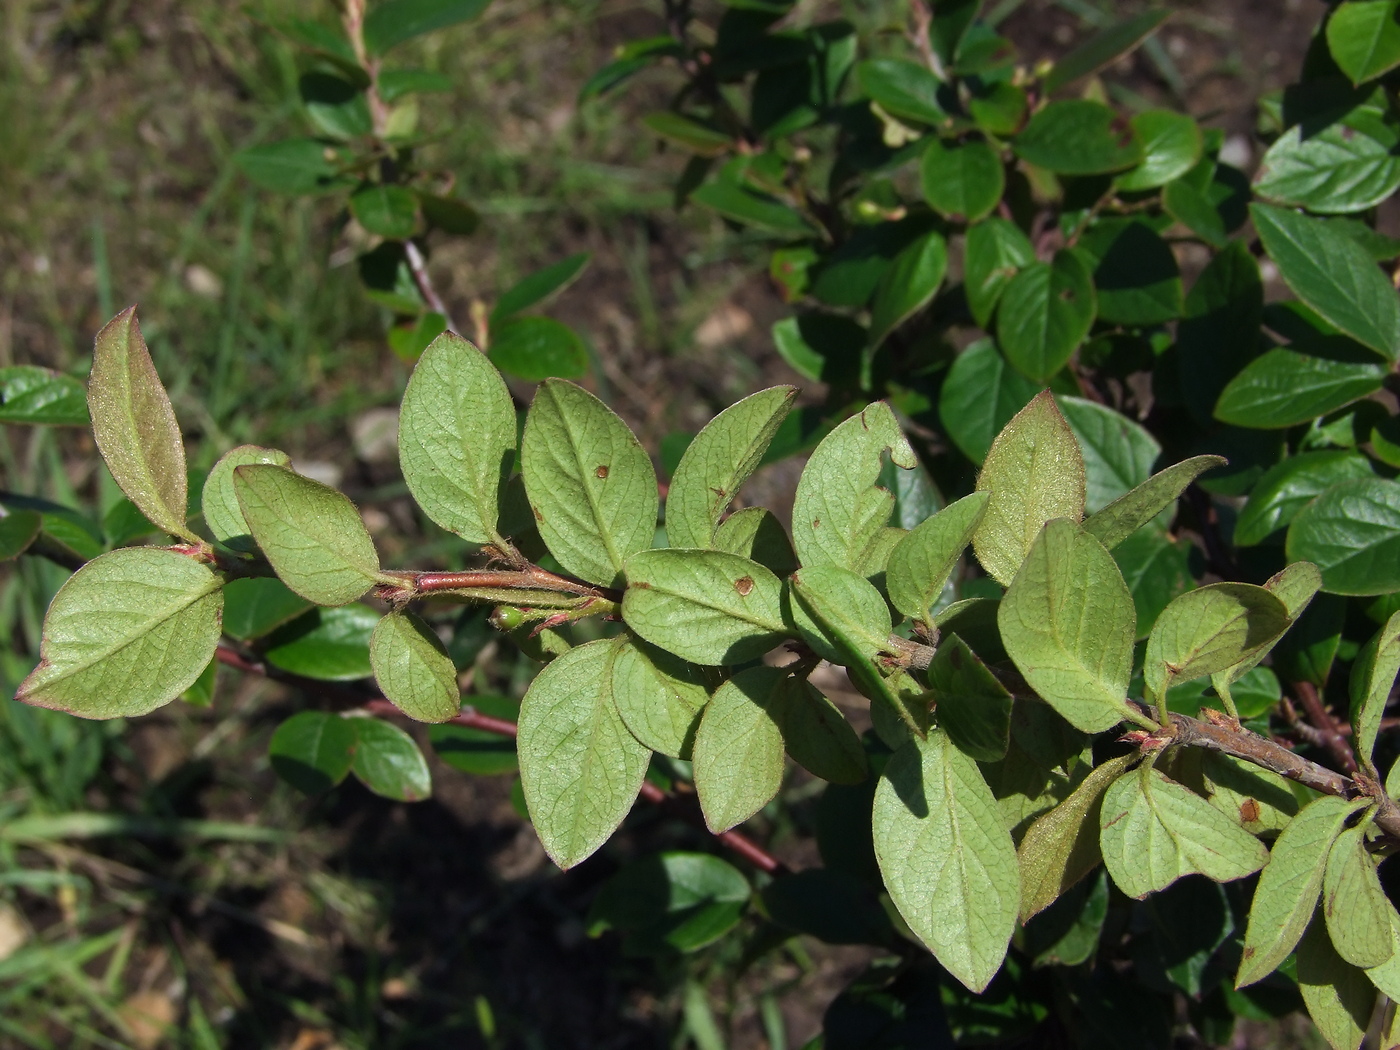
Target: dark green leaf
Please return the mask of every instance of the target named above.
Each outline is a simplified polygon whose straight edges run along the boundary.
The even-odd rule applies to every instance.
[[[1289,560],[1309,560],[1321,568],[1326,592],[1348,595],[1375,595],[1400,590],[1400,483],[1378,478],[1363,478],[1334,484],[1301,510],[1290,525],[1286,543]]]
[[[1001,160],[996,151],[984,140],[972,140],[961,143],[946,143],[934,136],[926,148],[920,165],[921,181],[925,200],[940,214],[954,221],[974,223],[986,216],[996,206],[1002,195],[1005,179]]]
[[[15,510],[3,514],[0,518],[0,561],[13,559],[25,550],[38,537],[44,520],[38,512],[29,510]]]
[[[938,97],[946,86],[924,66],[912,61],[894,58],[864,60],[856,68],[856,77],[862,90],[887,113],[900,120],[908,120],[930,125],[941,124],[948,116]]]
[[[428,739],[438,758],[454,769],[474,775],[495,775],[514,774],[518,768],[515,738],[498,733],[456,724],[449,723],[429,726]],[[469,697],[470,708],[481,714],[511,722],[519,721],[519,703],[506,697],[475,694]]]
[[[353,720],[357,738],[351,770],[371,792],[395,801],[410,802],[426,800],[431,794],[431,776],[424,757],[413,739],[402,729],[374,718],[360,717]]]
[[[1233,542],[1239,546],[1251,546],[1262,542],[1276,530],[1288,526],[1305,505],[1335,483],[1372,476],[1374,472],[1365,457],[1351,450],[1304,452],[1290,457],[1265,473],[1252,489],[1248,500],[1236,520]]]
[[[1056,173],[1068,175],[1088,175],[1115,172],[1138,164],[1143,159],[1143,144],[1135,130],[1106,105],[1088,100],[1065,100],[1051,103],[1034,115],[1026,127],[1013,141],[1014,151],[1027,162]]]
[[[773,324],[772,335],[774,346],[785,361],[804,378],[839,388],[848,386],[859,379],[862,353],[869,342],[868,331],[858,323],[845,316],[820,312],[800,312]]]
[[[939,395],[939,417],[948,436],[971,461],[981,463],[998,433],[1038,392],[1040,386],[1010,366],[991,340],[983,339],[972,344],[954,360]]]
[[[876,288],[871,313],[870,343],[876,346],[892,331],[930,301],[941,284],[947,267],[947,247],[944,237],[934,230],[916,240],[895,256]]]
[[[418,223],[417,200],[410,191],[400,186],[382,185],[368,187],[357,192],[350,197],[351,212],[364,228],[371,233],[386,238],[400,240],[406,239],[414,233]]]
[[[823,868],[815,868],[780,876],[762,890],[761,897],[770,919],[790,930],[812,936],[828,944],[889,944],[893,933],[890,921],[869,886],[847,873]]]
[[[302,74],[298,83],[299,91],[308,116],[318,132],[329,137],[347,140],[372,134],[373,126],[366,98],[360,86],[343,77],[319,71]]]
[[[1397,20],[1397,10],[1400,6],[1395,0],[1354,0],[1337,6],[1327,22],[1326,37],[1331,56],[1355,85],[1372,79],[1400,64],[1400,24]]]
[[[234,155],[234,162],[253,183],[265,189],[297,195],[318,193],[347,184],[340,174],[344,162],[335,150],[314,139],[297,138],[242,149]]]
[[[381,54],[399,44],[418,36],[476,18],[485,10],[490,0],[385,0],[372,8],[364,20],[363,31],[365,44],[372,54]]]
[[[69,376],[37,366],[19,365],[0,368],[0,423],[85,426],[89,421],[86,393],[81,382]]]
[[[626,866],[605,883],[588,912],[590,934],[613,928],[622,935],[626,952],[633,955],[659,955],[695,951],[715,942],[736,925],[751,893],[748,882],[738,870],[720,858],[700,853],[672,851],[644,857]]]
[[[531,316],[508,319],[499,323],[492,329],[489,355],[490,361],[503,371],[530,382],[539,382],[551,377],[576,378],[587,373],[590,363],[589,353],[578,333],[563,323],[548,317]]]
[[[1190,116],[1169,110],[1154,109],[1138,113],[1129,122],[1143,142],[1144,159],[1134,168],[1117,177],[1116,184],[1120,190],[1134,192],[1159,188],[1189,172],[1200,160],[1203,148],[1201,129]]]
[[[587,266],[591,257],[588,253],[577,253],[529,275],[501,294],[490,316],[493,324],[542,302],[566,288],[576,280]]]
[[[998,340],[1009,361],[1027,377],[1042,384],[1062,368],[1088,333],[1096,313],[1095,289],[1090,272],[1079,256],[1071,249],[1056,252],[1053,263],[1037,262],[1029,264],[1012,278],[1002,294],[997,312],[997,330]]]
[[[1302,349],[1278,346],[1252,361],[1223,389],[1215,408],[1215,418],[1230,424],[1261,429],[1280,429],[1297,425],[1339,409],[1380,389],[1387,369],[1369,353],[1346,338],[1329,340],[1330,346],[1320,340]]]
[[[1148,224],[1139,220],[1103,220],[1090,227],[1080,239],[1080,248],[1090,256],[1097,299],[1097,316],[1101,321],[1136,326],[1159,324],[1176,319],[1183,311],[1183,295],[1180,274],[1172,250]]]
[[[1162,448],[1144,427],[1106,406],[1080,398],[1063,397],[1055,399],[1079,444],[1084,459],[1085,481],[1085,511],[1092,515],[1147,481]]]
[[[269,743],[269,757],[272,767],[282,779],[305,794],[319,794],[340,783],[351,770],[357,738],[354,722],[338,715],[317,711],[302,711],[283,722],[274,733]]]
[[[379,73],[377,81],[378,92],[383,101],[391,104],[411,94],[430,93],[451,93],[454,89],[454,81],[449,77],[441,73],[422,69],[400,69],[398,70],[384,70]]]
[[[274,577],[233,579],[224,586],[223,632],[230,637],[244,641],[249,641],[267,634],[310,609],[311,603],[294,593],[280,580]]]
[[[1133,533],[1119,543],[1112,552],[1132,596],[1136,614],[1136,639],[1140,640],[1148,636],[1159,615],[1173,599],[1193,585],[1194,581],[1190,566],[1191,556],[1195,549],[1187,540],[1174,540],[1164,532],[1156,529],[1145,529]],[[1086,532],[1090,523],[1085,522]]]
[[[1178,463],[1159,472],[1093,514],[1084,521],[1084,528],[1108,548],[1113,549],[1171,505],[1195,479],[1208,470],[1224,465],[1225,460],[1218,456],[1199,456]],[[1140,434],[1137,439],[1137,463],[1147,466],[1146,457],[1147,445]],[[1131,476],[1130,469],[1133,459],[1123,455],[1118,473],[1123,480]],[[1111,429],[1103,436],[1111,441]],[[1082,446],[1086,439],[1080,438]]]
[[[936,719],[957,748],[977,761],[994,762],[1005,757],[1009,743],[1012,706],[1012,696],[977,656],[954,633],[943,637],[927,673],[929,686],[936,698]]]
[[[978,325],[987,329],[992,314],[1006,286],[1021,268],[1035,262],[1034,248],[1028,237],[1012,221],[999,217],[991,217],[967,230],[965,246],[965,276],[964,285],[969,307]]]
[[[754,191],[735,181],[722,178],[705,184],[691,193],[690,200],[714,211],[727,218],[787,237],[809,237],[815,232],[810,222],[799,212],[771,195]]]
[[[356,604],[328,609],[315,609],[285,624],[269,637],[265,657],[270,664],[284,671],[320,680],[347,681],[367,677],[372,673],[369,650],[371,637],[380,615],[366,606]]]
[[[1050,93],[1096,71],[1136,48],[1170,16],[1170,10],[1156,9],[1143,12],[1102,30],[1058,61],[1044,79],[1044,91]]]
[[[1325,221],[1269,205],[1253,204],[1249,209],[1264,247],[1276,263],[1285,282],[1308,305],[1330,323],[1393,362],[1400,351],[1400,296],[1362,247]]]
[[[1342,120],[1330,124],[1319,131],[1305,133],[1304,125],[1295,125],[1275,141],[1263,158],[1255,180],[1255,191],[1261,198],[1280,204],[1301,206],[1318,213],[1346,213],[1364,211],[1390,196],[1400,185],[1400,158],[1397,154],[1400,136],[1374,109],[1359,108]]]

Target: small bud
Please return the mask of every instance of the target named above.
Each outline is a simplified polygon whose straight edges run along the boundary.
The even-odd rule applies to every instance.
[[[489,623],[497,630],[508,633],[520,627],[525,621],[524,615],[518,607],[500,606],[493,610],[489,617]]]

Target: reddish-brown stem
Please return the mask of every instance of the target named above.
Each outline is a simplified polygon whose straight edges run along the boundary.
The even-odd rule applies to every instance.
[[[1355,773],[1358,768],[1354,754],[1322,701],[1315,686],[1311,682],[1300,681],[1293,684],[1293,690],[1301,703],[1308,721],[1320,734],[1322,743],[1342,770],[1349,774]]]
[[[278,678],[306,689],[343,699],[349,694],[355,702],[374,715],[381,717],[402,714],[391,702],[381,697],[356,697],[351,690],[328,683],[273,672],[230,648],[220,644],[216,651],[216,660],[245,672]],[[789,869],[779,860],[741,832],[730,830],[714,835],[721,844],[760,870],[771,875],[787,873]],[[447,723],[515,738],[519,730],[516,723],[477,712],[468,706]],[[694,824],[703,827],[703,820],[693,806],[684,806],[678,798],[649,781],[643,781],[639,796],[650,803],[659,805]]]
[[[559,576],[544,569],[532,565],[522,570],[470,570],[458,572],[426,572],[405,574],[405,582],[410,584],[417,593],[426,594],[430,592],[472,589],[514,589],[545,590],[574,595],[599,597],[621,602],[622,596],[618,591]]]

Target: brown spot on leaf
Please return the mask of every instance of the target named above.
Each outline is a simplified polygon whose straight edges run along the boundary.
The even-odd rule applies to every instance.
[[[817,518],[813,519],[812,526],[815,530],[821,527],[821,518]]]
[[[754,582],[752,578],[748,576],[743,576],[736,580],[734,585],[736,590],[740,596],[746,596],[753,590]]]
[[[607,465],[599,465],[595,470],[595,476],[600,479],[607,479],[609,472]]]
[[[720,498],[723,499],[727,497],[727,493],[724,489],[716,487],[711,487],[710,491]]]
[[[540,510],[536,507],[532,505],[531,509],[536,520],[542,522],[544,519],[542,514]]]
[[[1258,821],[1260,815],[1260,806],[1256,800],[1250,798],[1241,803],[1239,809],[1239,813],[1241,821],[1247,823]]]
[[[955,647],[949,650],[949,660],[952,666],[956,670],[961,670],[962,666],[962,662],[961,651]]]

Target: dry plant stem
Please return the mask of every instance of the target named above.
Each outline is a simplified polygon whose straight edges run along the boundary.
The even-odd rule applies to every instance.
[[[461,333],[445,303],[434,285],[428,272],[426,259],[416,242],[410,239],[403,242],[406,260],[417,287],[429,308],[444,318],[446,322],[447,330],[455,334]]]
[[[1211,570],[1227,581],[1241,581],[1241,575],[1219,534],[1219,518],[1208,494],[1194,482],[1186,489],[1186,496],[1195,514]]]
[[[275,673],[263,665],[250,660],[228,647],[220,645],[216,651],[216,660],[242,671],[274,678],[297,686],[309,692],[316,692],[342,700],[347,698],[379,717],[402,714],[393,704],[382,697],[366,698],[347,688],[298,676]],[[714,835],[721,844],[759,869],[770,875],[785,874],[790,870],[777,858],[740,832],[732,830]],[[514,722],[485,715],[466,705],[460,713],[446,723],[511,737],[517,736],[517,727]],[[639,796],[704,829],[703,820],[694,806],[687,807],[681,804],[681,800],[648,781],[644,781]]]
[[[1364,776],[1348,777],[1301,757],[1286,748],[1222,718],[1217,724],[1178,714],[1172,714],[1170,733],[1149,735],[1144,742],[1145,747],[1179,745],[1201,747],[1245,760],[1319,792],[1345,798],[1372,797],[1379,807],[1374,822],[1393,840],[1400,843],[1400,807],[1386,795],[1380,784]]]
[[[1302,705],[1309,723],[1320,733],[1323,744],[1341,769],[1348,774],[1354,774],[1358,768],[1355,756],[1324,705],[1314,685],[1309,682],[1300,681],[1294,684],[1294,691]]]

